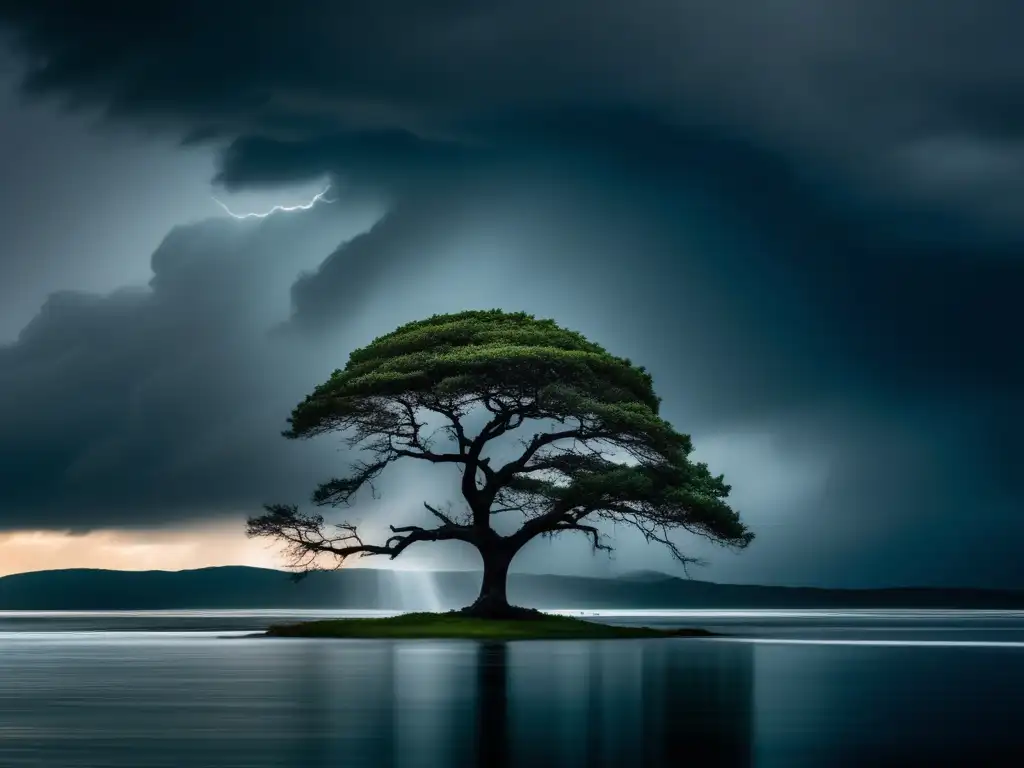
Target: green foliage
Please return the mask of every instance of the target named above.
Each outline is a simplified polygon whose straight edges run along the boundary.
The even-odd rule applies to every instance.
[[[324,531],[323,519],[288,505],[271,505],[264,516],[249,521],[249,535],[284,538],[297,568],[315,567],[317,556],[398,555],[414,542],[459,540],[474,545],[484,554],[485,566],[501,571],[516,552],[536,536],[575,531],[589,536],[595,549],[609,549],[593,520],[604,520],[636,528],[648,541],[664,544],[683,565],[694,560],[681,551],[672,535],[682,530],[737,549],[747,546],[754,537],[726,501],[731,488],[703,464],[690,461],[692,441],[661,417],[650,373],[570,330],[526,314],[491,310],[442,315],[407,324],[351,353],[348,362],[293,410],[286,437],[305,438],[337,430],[368,455],[349,475],[324,482],[312,495],[318,505],[343,505],[395,461],[406,458],[458,465],[463,475],[462,492],[468,513],[459,517],[423,503],[440,524],[436,527],[391,526],[392,536],[382,545],[364,544],[353,525],[341,524],[332,535]],[[501,466],[492,465],[486,450],[493,440],[521,428],[524,436],[519,457]],[[424,411],[444,417],[450,448],[435,448],[431,435],[424,434]],[[522,525],[516,533],[499,537],[491,523],[493,515],[522,515]],[[485,411],[490,421],[476,434],[469,434],[463,418],[473,410]],[[496,580],[503,601],[503,576]]]
[[[659,404],[647,371],[613,355],[577,333],[560,328],[552,320],[538,320],[529,315],[491,310],[442,315],[407,324],[352,353],[345,369],[336,371],[292,412],[290,437],[305,437],[331,429],[347,418],[365,414],[368,399],[423,395],[452,400],[481,399],[489,395],[523,396],[541,395],[553,412],[571,407],[598,406],[607,409],[607,417],[624,422],[655,419]]]

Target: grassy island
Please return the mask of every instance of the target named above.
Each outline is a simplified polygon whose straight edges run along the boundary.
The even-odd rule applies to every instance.
[[[627,627],[607,625],[576,618],[532,612],[533,616],[504,619],[481,618],[455,611],[447,613],[413,613],[385,618],[353,618],[313,621],[296,624],[271,626],[265,635],[272,637],[317,638],[442,639],[524,640],[535,639],[611,639],[689,637],[713,637],[714,633],[699,629],[682,629],[664,630],[642,627]]]

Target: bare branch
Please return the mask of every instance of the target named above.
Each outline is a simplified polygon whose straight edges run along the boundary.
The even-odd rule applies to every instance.
[[[423,502],[423,506],[433,515],[443,522],[444,524],[453,526],[457,524],[449,517],[426,502]]]
[[[434,529],[426,529],[416,526],[389,526],[393,534],[406,534],[405,536],[397,535],[391,537],[386,541],[383,554],[387,554],[392,559],[396,558],[409,546],[414,543],[426,541],[432,542],[450,540],[456,540],[469,541],[470,531],[466,527],[453,525],[444,525]]]
[[[325,555],[335,558],[336,567],[341,567],[348,558],[372,555],[384,555],[393,559],[413,543],[424,541],[462,540],[471,541],[472,532],[469,527],[448,523],[433,529],[427,529],[416,526],[390,527],[393,534],[382,546],[363,543],[353,524],[343,523],[332,526],[337,533],[332,535],[325,534],[325,524],[322,515],[301,513],[295,505],[267,505],[265,515],[248,519],[247,532],[248,537],[269,537],[284,541],[290,567],[303,572],[319,570],[320,556]]]
[[[445,453],[441,454],[423,450],[414,451],[406,449],[391,448],[391,452],[395,458],[411,458],[428,461],[432,463],[451,463],[464,464],[468,462],[464,455],[460,454]]]
[[[686,555],[670,537],[670,525],[665,522],[657,522],[641,512],[626,508],[621,505],[609,505],[610,509],[597,511],[600,517],[616,522],[627,524],[640,532],[648,543],[659,543],[666,547],[674,558],[683,566],[684,572],[688,573],[687,566],[692,565],[705,565],[702,559]],[[672,525],[694,534],[694,531],[684,523]],[[720,543],[714,536],[705,536],[716,543]]]
[[[611,436],[600,432],[589,432],[582,427],[545,433],[535,434],[530,442],[526,444],[524,452],[516,459],[506,464],[496,471],[494,482],[499,487],[508,483],[514,475],[528,470],[546,469],[544,465],[529,467],[530,460],[543,448],[561,440],[569,439],[578,440],[595,440],[607,438]]]
[[[566,531],[580,531],[586,533],[591,537],[594,552],[600,551],[613,552],[613,547],[601,540],[605,538],[595,526],[582,524],[568,520],[555,526],[545,533],[545,535],[554,535]]]
[[[353,467],[353,474],[345,478],[335,478],[320,485],[314,492],[312,496],[312,501],[319,506],[336,506],[349,504],[353,496],[365,485],[370,485],[372,490],[373,480],[377,478],[389,464],[390,460],[382,459],[371,463],[363,462],[357,462]]]
[[[453,400],[444,401],[439,397],[433,397],[421,394],[421,402],[424,407],[447,418],[450,423],[445,428],[456,441],[460,455],[465,455],[473,443],[466,433],[461,420],[463,414],[461,406]]]
[[[486,478],[490,478],[492,472],[487,459],[481,459],[482,452],[488,442],[507,431],[510,418],[508,414],[498,414],[486,424],[472,441],[465,456],[466,467],[462,480],[462,493],[473,511],[474,523],[481,527],[488,526],[488,508],[490,499],[485,498],[477,484],[477,470],[482,471]]]

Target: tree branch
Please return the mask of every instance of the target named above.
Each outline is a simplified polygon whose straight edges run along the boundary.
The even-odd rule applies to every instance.
[[[456,524],[453,520],[443,513],[426,502],[423,502],[423,506],[434,516],[441,520],[445,524],[451,526],[455,526]]]
[[[460,406],[453,402],[443,403],[440,398],[425,398],[423,404],[427,409],[446,417],[450,423],[446,428],[456,441],[460,455],[466,455],[472,443],[466,434],[465,429],[461,422]]]
[[[472,441],[465,457],[466,465],[462,480],[462,492],[473,513],[473,522],[478,528],[489,527],[489,504],[491,500],[478,486],[476,476],[478,470],[483,472],[489,484],[494,471],[489,467],[489,460],[481,458],[482,451],[488,442],[508,430],[511,417],[509,413],[499,413],[486,424]]]
[[[320,485],[312,495],[312,502],[320,506],[330,505],[335,506],[349,504],[352,498],[363,486],[368,484],[372,487],[373,482],[390,463],[390,459],[384,458],[373,462],[358,462],[353,467],[354,472],[351,476],[344,478],[335,478]]]
[[[539,450],[560,440],[566,439],[581,440],[599,440],[610,436],[597,432],[590,432],[581,427],[571,429],[539,434],[535,434],[519,458],[507,463],[495,472],[494,483],[497,488],[504,486],[518,473],[526,471],[530,461]],[[529,470],[542,469],[546,467],[533,467]]]
[[[428,461],[432,463],[454,463],[463,464],[467,463],[467,458],[464,454],[441,453],[436,453],[425,450],[411,451],[407,449],[393,448],[391,450],[395,458],[411,458]]]
[[[405,536],[397,535],[391,537],[385,542],[384,551],[378,554],[386,554],[392,559],[396,558],[409,546],[414,543],[426,541],[440,541],[453,540],[470,541],[470,530],[462,526],[450,525],[445,525],[432,529],[426,529],[416,526],[389,526],[393,534],[406,534]]]
[[[326,534],[322,515],[301,513],[295,505],[266,505],[264,515],[248,519],[246,536],[275,538],[286,544],[285,552],[290,561],[290,567],[303,572],[319,570],[319,559],[323,554],[333,557],[340,568],[348,558],[372,555],[384,555],[394,559],[412,544],[423,541],[459,540],[471,543],[473,531],[470,527],[458,525],[450,521],[434,529],[427,529],[417,526],[389,526],[393,534],[382,546],[363,543],[353,524],[343,523],[333,526],[337,533],[333,536]],[[428,506],[429,510],[447,520],[443,514]]]
[[[595,526],[570,521],[558,524],[547,532],[548,535],[553,535],[565,531],[579,531],[587,533],[591,538],[594,551],[601,551],[612,552],[614,547],[602,541],[603,536]]]

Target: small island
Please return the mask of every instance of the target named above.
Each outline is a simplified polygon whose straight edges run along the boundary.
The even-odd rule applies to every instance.
[[[517,618],[501,619],[481,618],[458,611],[443,613],[412,613],[386,618],[352,618],[321,620],[294,624],[273,626],[262,636],[301,638],[398,639],[478,639],[482,640],[627,639],[685,637],[715,637],[714,633],[701,629],[676,629],[664,630],[645,627],[627,627],[602,624],[573,617],[554,615],[521,609],[524,613]]]

